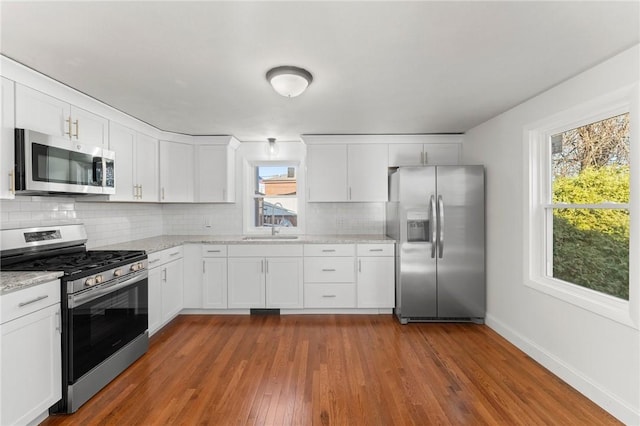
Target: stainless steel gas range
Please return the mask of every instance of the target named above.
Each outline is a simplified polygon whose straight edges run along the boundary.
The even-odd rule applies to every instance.
[[[148,286],[147,257],[144,251],[86,251],[87,236],[83,224],[74,224],[23,229],[0,230],[1,270],[22,271],[61,271],[65,274],[61,277],[62,329],[62,399],[49,410],[53,413],[72,413],[148,350]]]

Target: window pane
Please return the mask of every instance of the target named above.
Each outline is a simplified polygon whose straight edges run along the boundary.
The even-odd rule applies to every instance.
[[[626,300],[629,300],[629,211],[625,209],[553,209],[553,277]]]
[[[552,157],[553,187],[551,197],[553,203],[594,204],[606,202],[629,203],[629,114],[627,113],[583,126],[554,135],[550,138]]]
[[[292,166],[255,166],[255,190],[254,209],[255,227],[297,227],[297,214],[298,210],[297,187],[297,178],[296,167]]]

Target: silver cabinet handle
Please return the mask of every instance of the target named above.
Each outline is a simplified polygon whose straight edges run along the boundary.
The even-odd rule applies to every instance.
[[[333,249],[323,249],[322,252],[334,252],[337,250]]]
[[[207,250],[208,253],[219,253],[222,251],[220,250]]]
[[[370,252],[381,252],[384,250],[382,249],[369,249]]]
[[[352,191],[351,187],[349,187],[348,194],[348,199],[351,200],[352,198]]]
[[[11,194],[15,194],[15,169],[12,169],[9,174],[9,189]]]
[[[24,302],[19,303],[18,305],[19,307],[23,307],[37,302],[45,299],[49,297],[48,295],[41,295],[43,296],[39,296],[31,300]]]
[[[335,269],[322,269],[323,272],[334,272],[337,270]]]
[[[268,260],[265,260],[265,271],[268,275],[269,271],[269,264]]]
[[[180,254],[179,250],[178,252],[170,253],[169,255],[173,257],[174,256],[176,256]]]
[[[432,195],[430,198],[430,215],[431,237],[431,258],[435,258],[436,246],[437,233],[436,216],[436,206],[435,197]]]
[[[361,262],[362,262],[359,258],[358,263],[358,272],[362,272]]]
[[[142,199],[143,197],[143,186],[141,185],[139,185],[139,198]]]
[[[202,264],[202,271],[204,275],[205,272],[205,262],[203,259]]]
[[[322,295],[323,298],[334,298],[337,296],[334,294],[329,294],[331,295],[327,294],[329,295]]]
[[[76,131],[75,135],[73,135],[78,141],[79,137],[79,120],[75,120],[74,122],[75,128],[76,126]]]
[[[165,267],[163,270],[163,281],[166,282],[167,282],[167,270]]]
[[[156,263],[160,261],[160,259],[153,259],[155,260],[150,260],[149,259],[148,264],[152,264]]]
[[[66,133],[64,134],[69,135],[70,140],[72,136],[72,126],[71,117],[69,116],[65,121],[67,124],[67,131],[64,132]]]
[[[439,209],[439,231],[440,229],[439,236],[439,258],[443,258],[444,244],[444,205],[442,195],[439,195],[438,199]]]
[[[264,260],[261,260],[261,273],[264,273]]]
[[[424,165],[425,163],[425,157],[424,152],[421,152],[420,155],[420,164]]]
[[[161,199],[164,200],[165,198],[165,189],[166,188],[162,187],[161,192]]]

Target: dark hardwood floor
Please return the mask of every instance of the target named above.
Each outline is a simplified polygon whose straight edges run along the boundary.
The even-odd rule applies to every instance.
[[[402,326],[390,315],[306,315],[302,316],[180,316],[151,339],[150,351],[73,415],[50,416],[43,425],[236,425],[253,424],[276,425],[542,425],[586,425],[619,424],[615,419],[485,326],[469,324],[413,324]]]

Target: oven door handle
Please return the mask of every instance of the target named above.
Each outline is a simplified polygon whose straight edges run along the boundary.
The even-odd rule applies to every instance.
[[[132,278],[130,274],[122,281],[118,281],[113,284],[102,286],[91,291],[84,292],[76,295],[69,295],[68,306],[71,309],[115,291],[130,286],[148,278],[148,270],[137,272]]]

